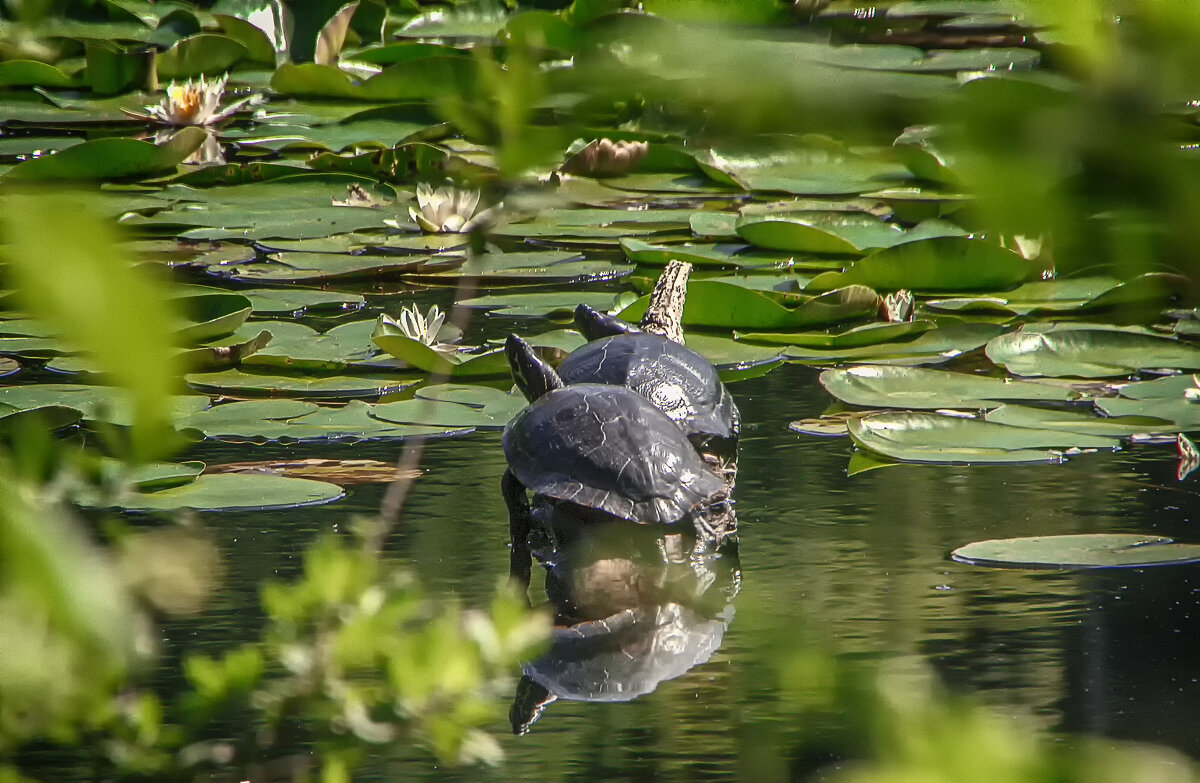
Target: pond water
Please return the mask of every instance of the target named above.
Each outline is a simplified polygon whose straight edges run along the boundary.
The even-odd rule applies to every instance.
[[[995,467],[899,466],[846,477],[849,440],[796,435],[786,430],[789,420],[819,414],[830,401],[810,368],[792,366],[732,386],[746,422],[736,493],[743,579],[730,626],[712,659],[630,703],[555,702],[525,736],[511,737],[502,714],[491,729],[502,739],[507,761],[487,779],[735,779],[764,754],[797,774],[826,764],[821,717],[799,726],[795,715],[778,709],[781,689],[770,672],[789,646],[826,645],[841,660],[860,662],[904,654],[923,656],[954,687],[974,690],[1003,713],[1027,716],[1042,728],[1160,742],[1200,756],[1200,744],[1191,728],[1200,706],[1200,664],[1194,657],[1200,589],[1194,566],[1065,573],[983,569],[949,561],[949,550],[978,539],[1083,532],[1153,533],[1186,539],[1200,508],[1195,491],[1176,481],[1174,453],[1158,446],[1082,455],[1063,464]],[[497,433],[433,441],[388,555],[416,572],[431,593],[480,606],[488,601],[508,569],[506,510],[498,488],[504,462]],[[232,641],[253,638],[260,620],[256,588],[263,578],[294,573],[302,549],[318,530],[339,530],[357,513],[372,513],[382,500],[380,485],[353,487],[347,499],[324,507],[223,517],[211,527],[221,538],[229,572],[217,603],[202,620],[170,627],[170,648],[215,651]],[[480,770],[447,771],[419,755],[374,758],[375,779],[477,780]],[[321,456],[393,459],[395,444],[368,443],[320,450]],[[205,448],[198,455],[215,462],[247,457],[245,449]]]
[[[111,21],[69,2],[77,39],[34,12],[0,61],[0,241],[6,276],[0,301],[0,437],[31,420],[74,433],[108,457],[131,416],[100,383],[140,345],[129,387],[188,390],[173,402],[175,426],[206,439],[164,459],[200,460],[209,466],[160,465],[112,501],[114,509],[293,508],[200,515],[223,551],[225,578],[201,616],[163,621],[158,691],[181,690],[180,660],[261,638],[263,581],[296,577],[311,542],[380,510],[384,483],[351,484],[335,503],[340,487],[275,475],[231,476],[211,469],[224,463],[315,458],[394,461],[417,424],[482,431],[431,440],[385,557],[412,572],[434,601],[486,607],[508,575],[510,560],[500,427],[516,410],[498,340],[515,331],[555,356],[583,343],[564,318],[580,301],[637,322],[652,282],[670,258],[694,263],[685,320],[690,344],[726,372],[742,415],[736,554],[689,560],[661,538],[661,585],[702,592],[704,630],[688,637],[698,663],[631,702],[554,701],[521,737],[501,709],[490,726],[507,759],[495,769],[443,769],[417,741],[375,753],[362,775],[369,780],[765,780],[819,777],[848,757],[870,756],[868,689],[826,700],[833,685],[903,658],[922,661],[947,684],[1070,746],[1081,735],[1149,741],[1199,757],[1198,565],[1071,571],[977,567],[949,559],[956,547],[996,538],[1125,533],[1197,542],[1198,493],[1164,439],[1200,429],[1200,311],[1195,304],[1196,108],[1193,67],[1125,16],[1108,38],[1071,42],[1083,27],[1060,3],[1044,18],[1003,3],[833,3],[782,3],[708,4],[714,23],[695,24],[687,3],[574,2],[560,12],[450,10],[391,0],[350,7],[344,19],[302,19],[290,51],[283,4],[240,17],[242,3],[108,3]],[[130,305],[139,277],[95,291],[76,280],[117,278],[138,264],[156,267],[165,282]],[[432,304],[471,317],[461,343],[452,327],[412,328]],[[436,399],[434,421],[416,416],[397,392]],[[833,413],[818,424],[841,437],[795,433],[788,424]],[[539,605],[557,584],[537,567],[529,595]],[[183,381],[165,371],[176,348],[187,348]]]

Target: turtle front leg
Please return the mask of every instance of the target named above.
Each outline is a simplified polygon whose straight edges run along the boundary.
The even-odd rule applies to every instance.
[[[502,479],[502,491],[509,514],[510,542],[510,580],[519,587],[527,601],[531,574],[531,558],[528,541],[532,522],[532,518],[525,488],[510,470],[506,470]]]

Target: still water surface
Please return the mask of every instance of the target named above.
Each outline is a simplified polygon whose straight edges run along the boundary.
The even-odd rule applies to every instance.
[[[1065,464],[1012,467],[892,467],[847,478],[848,440],[795,435],[787,430],[788,421],[821,413],[829,401],[811,368],[788,366],[766,376],[732,385],[745,425],[736,493],[743,579],[735,616],[712,659],[632,703],[554,702],[527,736],[512,737],[501,713],[492,732],[501,738],[508,761],[494,771],[440,769],[425,755],[382,757],[373,763],[372,778],[400,780],[543,780],[579,775],[581,779],[710,780],[799,776],[826,763],[824,717],[798,722],[794,712],[780,709],[774,662],[787,649],[811,643],[834,651],[839,660],[869,661],[903,653],[922,656],[955,688],[974,691],[1004,714],[1025,715],[1047,730],[1091,733],[1165,743],[1200,758],[1200,739],[1192,729],[1200,715],[1199,597],[1196,565],[1086,573],[986,569],[953,563],[946,554],[956,546],[984,538],[1094,532],[1154,533],[1199,542],[1200,503],[1192,480],[1177,483],[1173,449],[1137,445],[1122,452],[1082,455]],[[506,510],[498,488],[504,465],[498,433],[432,441],[401,526],[390,542],[390,555],[417,572],[432,595],[457,597],[467,605],[485,605],[508,570]],[[302,548],[317,531],[343,528],[354,514],[378,509],[381,486],[352,487],[346,500],[313,509],[208,517],[224,548],[229,576],[216,604],[201,621],[174,625],[166,631],[169,651],[216,649],[254,636],[261,620],[256,589],[261,578],[295,573]],[[219,447],[203,447],[195,456],[213,461],[315,455],[303,450]],[[394,460],[396,444],[371,443],[321,449],[321,455]]]

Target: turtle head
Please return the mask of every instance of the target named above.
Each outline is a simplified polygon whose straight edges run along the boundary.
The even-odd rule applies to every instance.
[[[566,386],[553,368],[538,356],[530,345],[515,334],[510,334],[506,342],[505,349],[514,381],[528,400],[532,402],[550,391]]]
[[[574,310],[574,321],[581,334],[591,342],[609,336],[640,331],[638,328],[616,317],[600,312],[585,304],[581,304]]]

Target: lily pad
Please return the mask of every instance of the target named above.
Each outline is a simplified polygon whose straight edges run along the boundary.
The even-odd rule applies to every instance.
[[[161,145],[129,138],[100,138],[83,142],[51,154],[21,162],[2,175],[4,180],[108,180],[146,176],[172,169],[200,146],[207,137],[206,130],[196,127],[181,128],[170,140]]]
[[[324,375],[314,374],[288,374],[257,371],[251,368],[232,368],[216,372],[190,373],[183,378],[192,388],[206,393],[236,396],[286,396],[330,400],[362,398],[375,398],[404,389],[417,383],[421,379],[397,377],[396,373],[365,373]]]
[[[463,351],[440,351],[407,336],[393,323],[380,319],[376,324],[372,337],[373,342],[386,352],[412,366],[429,373],[458,377],[501,375],[508,373],[509,365],[502,349],[489,349],[481,352],[471,353]]]
[[[331,315],[360,310],[366,305],[362,295],[332,291],[294,287],[285,288],[265,288],[241,290],[240,294],[249,300],[254,314],[260,316],[288,316],[296,318],[306,315]]]
[[[981,347],[1004,331],[1003,327],[989,324],[967,322],[942,326],[925,331],[910,340],[889,342],[866,346],[828,349],[790,346],[783,350],[785,355],[791,361],[809,364],[823,364],[852,361],[879,364],[935,364],[945,362]]]
[[[1016,426],[1050,429],[1114,437],[1127,437],[1136,435],[1175,433],[1181,428],[1171,421],[1147,415],[1097,416],[1090,409],[1037,407],[1024,405],[1006,404],[988,411],[984,418],[988,421]]]
[[[460,385],[437,385],[422,388],[414,399],[383,403],[374,406],[371,415],[384,421],[444,427],[467,427],[475,429],[502,429],[513,416],[526,407],[527,402],[521,394],[508,393],[487,387]]]
[[[848,431],[857,445],[900,461],[947,463],[1020,463],[1062,461],[1066,450],[1089,448],[1114,449],[1120,445],[1118,439],[1067,432],[1011,426],[975,419],[912,411],[895,411],[875,414],[848,422]]]
[[[826,370],[820,374],[820,383],[833,396],[846,403],[867,407],[909,408],[934,410],[943,408],[980,409],[997,407],[1002,400],[1032,400],[1066,402],[1077,398],[1078,394],[1062,386],[917,367],[870,365],[863,365],[842,369]]]
[[[267,510],[323,504],[339,499],[345,493],[339,486],[326,482],[264,474],[252,475],[219,474],[199,476],[193,483],[152,492],[132,492],[105,503],[105,507],[144,512],[171,511],[186,509],[201,511]],[[101,502],[99,498],[79,497],[77,501],[84,505],[93,505]]]
[[[1035,272],[1035,266],[1018,254],[986,241],[950,236],[944,236],[903,243],[876,251],[849,266],[845,272],[831,272],[816,276],[805,290],[820,291],[851,284],[867,285],[878,290],[893,291],[903,289],[925,292],[960,291],[985,291],[1015,287]]]
[[[763,137],[738,147],[708,149],[696,154],[696,161],[707,174],[718,182],[736,185],[750,191],[778,191],[802,195],[823,195],[856,194],[877,189],[906,180],[911,176],[904,167],[890,161],[870,159],[847,151],[807,143],[797,137]]]
[[[835,322],[872,315],[878,311],[879,297],[873,290],[860,286],[851,286],[803,301],[798,307],[788,308],[768,294],[719,280],[699,280],[689,284],[684,312],[684,325],[695,326],[758,329],[794,328]],[[629,322],[639,322],[648,304],[650,296],[644,296],[623,310],[619,316]]]
[[[832,332],[738,332],[736,338],[750,342],[827,349],[841,349],[875,345],[913,338],[933,328],[933,323],[928,321],[911,321],[895,323],[885,322],[872,323]]]
[[[273,335],[270,343],[242,362],[245,368],[273,368],[292,371],[341,371],[348,364],[370,358],[377,351],[370,341],[375,321],[365,320],[341,325],[323,334],[299,323],[274,321],[256,321],[246,325],[237,334],[247,337],[261,330],[267,330]]]
[[[738,221],[736,230],[739,236],[757,246],[770,249],[819,254],[843,254],[858,255],[870,249],[890,247],[897,244],[934,237],[961,236],[966,232],[952,224],[939,221],[927,221],[908,231],[894,223],[887,223],[870,214],[850,212],[807,212],[803,213],[786,213],[764,216],[744,216]]]
[[[1134,331],[1097,325],[1032,325],[996,338],[988,343],[986,351],[991,360],[1016,375],[1033,376],[1063,376],[1099,378],[1127,375],[1138,370],[1167,368],[1200,369],[1200,348],[1168,337],[1159,337]]]
[[[951,556],[954,560],[973,565],[1031,568],[1107,568],[1140,567],[1189,563],[1200,561],[1200,545],[1175,543],[1171,538],[1133,534],[1113,534],[1109,533],[1048,536],[1002,539],[975,542],[954,550]]]
[[[462,306],[489,309],[491,315],[513,317],[542,317],[556,315],[570,315],[579,304],[586,304],[598,310],[605,311],[612,309],[618,300],[618,295],[613,293],[576,291],[561,291],[563,292],[513,293],[477,297],[460,300],[457,304]]]

